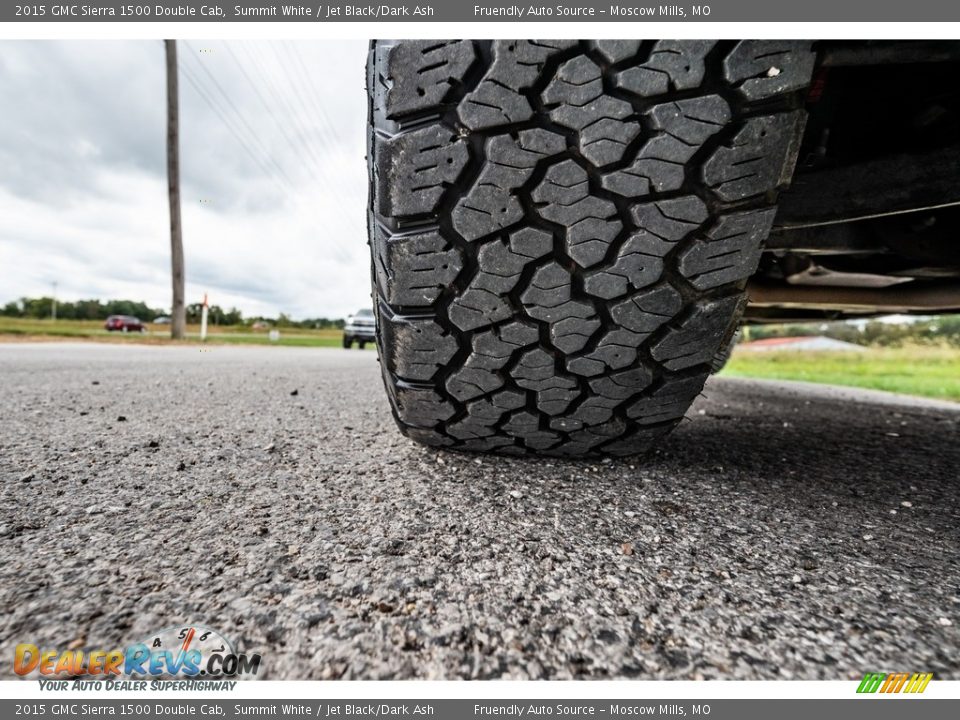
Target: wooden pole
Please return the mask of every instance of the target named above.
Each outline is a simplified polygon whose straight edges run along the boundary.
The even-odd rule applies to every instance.
[[[175,40],[165,40],[167,99],[167,168],[170,212],[170,225],[172,286],[171,339],[181,339],[185,336],[184,268],[179,177],[179,138],[177,49]]]

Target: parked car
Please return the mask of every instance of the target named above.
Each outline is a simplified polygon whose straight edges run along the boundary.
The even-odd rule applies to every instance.
[[[343,347],[347,349],[351,348],[354,341],[357,342],[359,349],[364,349],[367,342],[374,342],[376,335],[376,325],[373,311],[369,309],[361,309],[354,315],[348,316],[344,329],[343,343]]]
[[[162,325],[171,324],[171,318],[167,316],[159,316],[153,320],[154,324]]]
[[[722,366],[740,322],[815,322],[898,313],[960,313],[960,41],[638,40],[567,41],[374,40],[368,54],[370,233],[380,356],[387,390],[400,430],[422,443],[459,449],[561,455],[629,455],[648,451],[681,420],[711,372]]]
[[[114,315],[107,318],[104,326],[107,331],[134,332],[146,332],[146,325],[138,318],[133,316],[119,315]]]

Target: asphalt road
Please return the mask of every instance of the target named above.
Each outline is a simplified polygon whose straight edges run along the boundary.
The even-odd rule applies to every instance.
[[[713,380],[681,429],[648,461],[589,462],[511,459],[440,453],[414,445],[394,430],[373,353],[324,349],[225,347],[197,348],[53,343],[0,345],[0,658],[11,658],[15,643],[93,648],[124,646],[162,628],[186,622],[215,626],[242,648],[263,654],[264,678],[855,678],[867,671],[932,671],[942,678],[960,678],[960,406],[795,384]]]

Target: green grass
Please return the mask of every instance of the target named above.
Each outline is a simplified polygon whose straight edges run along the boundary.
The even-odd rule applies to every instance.
[[[59,320],[55,321],[0,317],[0,340],[61,339],[82,339],[103,342],[120,342],[150,344],[172,344],[168,325],[150,325],[150,330],[147,334],[111,332],[104,330],[102,321]],[[241,344],[316,347],[341,347],[342,331],[334,329],[311,330],[298,328],[280,329],[280,341],[270,342],[267,330],[253,330],[245,326],[210,326],[208,328],[207,344]],[[186,343],[199,343],[199,325],[188,325]],[[372,349],[372,343],[366,347]]]
[[[800,351],[754,351],[737,349],[722,374],[726,376],[792,380],[867,388],[955,401],[960,401],[960,349],[943,347],[915,347],[905,348],[870,348],[864,353],[827,351],[804,352]]]

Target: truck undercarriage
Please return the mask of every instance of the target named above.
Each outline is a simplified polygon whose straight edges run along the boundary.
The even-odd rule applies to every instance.
[[[960,43],[944,41],[856,42],[819,43],[820,64],[808,94],[808,119],[791,187],[781,194],[777,218],[758,269],[748,285],[749,303],[744,319],[753,323],[860,317],[890,313],[933,314],[960,310]]]

